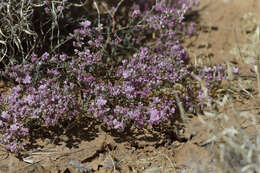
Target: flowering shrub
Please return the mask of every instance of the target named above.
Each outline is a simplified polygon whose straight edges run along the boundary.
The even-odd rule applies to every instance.
[[[11,66],[2,71],[2,75],[17,84],[7,95],[2,95],[1,102],[8,105],[8,109],[2,112],[0,119],[0,125],[3,135],[2,142],[6,144],[8,149],[13,152],[17,152],[23,148],[23,139],[27,137],[30,130],[33,130],[32,122],[37,124],[50,126],[59,124],[60,120],[71,120],[87,112],[106,123],[108,127],[123,130],[127,127],[135,126],[139,128],[151,125],[157,125],[172,119],[176,114],[178,109],[176,97],[181,101],[186,111],[194,113],[199,101],[200,88],[194,80],[192,74],[198,72],[199,76],[207,81],[209,90],[213,84],[221,82],[224,72],[220,67],[205,67],[200,70],[195,70],[188,62],[188,57],[179,40],[185,35],[194,33],[192,27],[183,22],[185,13],[195,4],[189,0],[175,1],[160,0],[162,1],[142,1],[132,4],[133,7],[129,14],[129,23],[123,26],[107,22],[99,23],[103,20],[84,20],[80,23],[80,27],[68,36],[73,42],[74,54],[70,55],[63,52],[59,53],[44,53],[40,56],[34,53],[21,64]],[[110,13],[106,18],[113,21],[115,16]],[[61,13],[65,7],[57,7]],[[47,5],[45,12],[50,13]],[[78,99],[79,93],[81,98],[80,103]]]

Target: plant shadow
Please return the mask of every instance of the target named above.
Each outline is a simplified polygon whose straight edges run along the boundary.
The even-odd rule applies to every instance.
[[[72,148],[78,148],[80,143],[83,141],[91,141],[98,137],[99,128],[98,127],[100,123],[94,119],[89,117],[80,117],[82,118],[76,120],[70,121],[64,121],[60,123],[60,125],[53,126],[47,127],[41,126],[35,127],[30,131],[29,140],[25,147],[26,150],[29,150],[37,148],[41,148],[48,144],[60,145],[65,144],[65,146],[71,149]]]
[[[92,117],[82,117],[79,119],[72,121],[63,121],[60,126],[45,127],[41,126],[32,128],[34,129],[30,131],[29,139],[25,147],[27,151],[40,148],[44,148],[46,145],[51,144],[57,146],[66,145],[64,146],[71,149],[74,148],[79,148],[80,143],[84,141],[92,141],[99,137],[100,131],[102,131],[111,136],[116,143],[127,143],[136,148],[140,148],[139,143],[154,143],[156,148],[170,142],[171,143],[175,141],[184,142],[188,140],[188,139],[180,137],[177,132],[183,127],[176,122],[182,120],[176,116],[174,120],[168,122],[160,125],[153,126],[149,126],[139,129],[134,126],[130,126],[124,131],[119,131],[115,129],[110,129],[103,123],[98,121]]]

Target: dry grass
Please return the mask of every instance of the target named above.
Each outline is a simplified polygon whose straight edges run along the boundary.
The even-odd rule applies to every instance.
[[[96,13],[96,9],[92,8],[87,2],[82,4],[65,0],[49,1],[49,10],[48,15],[45,11],[46,5],[44,1],[36,0],[4,0],[0,2],[0,17],[1,21],[0,26],[0,65],[6,66],[10,64],[20,63],[23,61],[28,59],[32,52],[39,54],[46,52],[56,53],[64,45],[63,49],[66,50],[66,44],[71,40],[66,36],[74,30],[80,21],[84,20],[82,16],[87,12],[87,17],[88,17]],[[58,6],[67,6],[63,11],[59,10]]]
[[[32,19],[33,9],[31,5],[30,1],[26,0],[18,1],[5,0],[0,3],[0,16],[1,20],[0,29],[0,44],[1,48],[0,57],[0,63],[6,58],[8,59],[7,63],[14,63],[15,61],[14,57],[18,55],[18,52],[24,57],[28,56],[28,53],[34,49],[36,42],[37,34],[33,31],[32,26]]]
[[[223,173],[260,173],[260,140],[259,119],[258,117],[260,105],[258,101],[260,92],[260,60],[259,62],[260,53],[259,49],[260,43],[260,23],[257,23],[257,18],[251,13],[243,16],[243,29],[244,33],[247,37],[247,44],[239,45],[235,45],[236,47],[231,51],[239,58],[239,62],[250,65],[255,74],[253,78],[245,78],[239,77],[235,79],[229,72],[229,79],[234,79],[227,82],[230,87],[228,88],[224,88],[227,92],[223,97],[215,101],[219,110],[214,109],[209,102],[207,111],[205,111],[203,116],[200,116],[201,123],[207,126],[210,132],[211,137],[207,142],[212,144],[214,149],[211,151],[213,160],[212,165],[214,168],[211,172],[207,161],[200,164],[193,164],[192,169],[194,173],[210,172]],[[244,99],[243,102],[247,107],[244,109],[239,109],[237,105],[236,95],[243,97],[240,91],[244,91],[248,99]],[[248,91],[245,86],[250,81],[252,89],[256,89],[258,94],[253,94]],[[231,69],[230,64],[228,64],[227,68]],[[254,83],[258,84],[255,86],[252,84]]]

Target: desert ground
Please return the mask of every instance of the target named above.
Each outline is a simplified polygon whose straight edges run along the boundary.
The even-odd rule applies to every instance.
[[[228,117],[230,119],[223,124],[223,120],[213,121],[212,117],[205,115],[187,117],[187,121],[182,123],[180,127],[176,128],[176,133],[169,137],[156,132],[145,130],[141,133],[125,134],[119,134],[112,131],[108,132],[103,130],[103,128],[95,124],[82,123],[79,125],[72,125],[69,135],[61,132],[57,131],[55,136],[44,134],[38,134],[39,137],[35,140],[35,146],[31,150],[22,152],[21,156],[9,153],[3,149],[0,150],[0,173],[54,173],[99,172],[119,172],[123,173],[132,172],[154,173],[167,172],[179,173],[198,172],[208,172],[215,173],[219,172],[216,160],[221,144],[225,144],[224,140],[211,141],[212,137],[222,130],[226,127],[235,127],[240,126],[249,134],[254,134],[259,128],[259,118],[255,117],[256,121],[255,126],[246,125],[250,122],[247,118],[235,118],[236,114],[230,106],[219,107],[216,113],[220,114],[225,113],[235,115]],[[245,63],[247,56],[243,53],[244,45],[250,45],[255,44],[249,39],[260,23],[260,1],[256,0],[200,0],[200,5],[191,12],[188,17],[196,21],[197,34],[185,40],[183,44],[191,59],[191,63],[198,65],[203,61],[207,61],[213,64],[222,64],[229,63],[233,66],[238,67],[242,78],[233,81],[231,87],[229,83],[223,83],[223,90],[234,88],[232,96],[233,107],[237,112],[245,114],[259,115],[260,102],[257,93],[257,82],[256,77],[252,77],[252,65]],[[1,84],[1,88],[6,87],[5,84]],[[209,124],[213,125],[216,128],[209,127]]]

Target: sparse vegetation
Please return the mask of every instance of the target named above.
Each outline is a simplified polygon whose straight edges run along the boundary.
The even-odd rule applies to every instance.
[[[51,131],[55,135],[67,135],[70,147],[72,147],[73,130],[91,134],[87,141],[93,140],[100,131],[118,137],[117,141],[129,141],[131,148],[145,148],[149,145],[140,146],[137,142],[137,134],[148,135],[148,141],[158,140],[154,148],[169,145],[175,140],[182,141],[190,140],[193,136],[182,138],[178,131],[183,131],[192,117],[198,117],[209,138],[201,144],[195,144],[201,147],[210,146],[210,159],[197,163],[197,158],[190,158],[189,166],[180,170],[184,172],[208,172],[245,173],[260,172],[259,149],[260,143],[259,121],[257,117],[259,105],[258,101],[260,90],[260,54],[258,50],[260,35],[260,24],[255,14],[249,13],[242,18],[242,34],[247,36],[248,44],[236,44],[232,52],[240,63],[250,65],[250,75],[240,72],[239,65],[231,61],[221,64],[214,64],[204,59],[195,58],[195,64],[190,63],[191,58],[185,46],[186,39],[197,36],[198,28],[194,22],[192,9],[198,5],[199,1],[183,0],[155,0],[143,1],[121,0],[90,0],[73,2],[66,0],[46,0],[42,1],[34,0],[11,1],[5,0],[0,3],[0,45],[0,68],[1,80],[9,84],[1,95],[0,123],[1,141],[8,153],[13,153],[25,162],[31,164],[41,162],[32,160],[33,154],[22,154],[35,148],[37,132],[44,133]],[[115,158],[113,151],[117,146],[107,142],[106,136],[101,145],[93,147],[95,151],[82,161],[71,159],[68,163],[78,171],[83,172],[98,170],[100,166],[115,172],[121,170],[120,165],[124,163],[124,158]],[[178,166],[166,155],[153,150],[154,157],[130,161],[126,167],[133,172],[177,172]],[[96,157],[100,157],[107,150],[104,161],[95,168],[84,163]],[[253,100],[254,108],[240,109],[240,99],[244,104],[248,104],[247,100]],[[52,161],[72,154],[68,152],[62,155],[47,154]],[[56,138],[46,135],[55,143]],[[232,30],[236,38],[238,31]],[[152,161],[161,165],[150,165]],[[44,170],[39,165],[35,169]],[[208,28],[218,30],[217,26]],[[49,138],[41,136],[41,140]],[[12,167],[13,161],[8,165]],[[37,151],[43,150],[37,147]],[[207,49],[211,46],[206,44]]]

